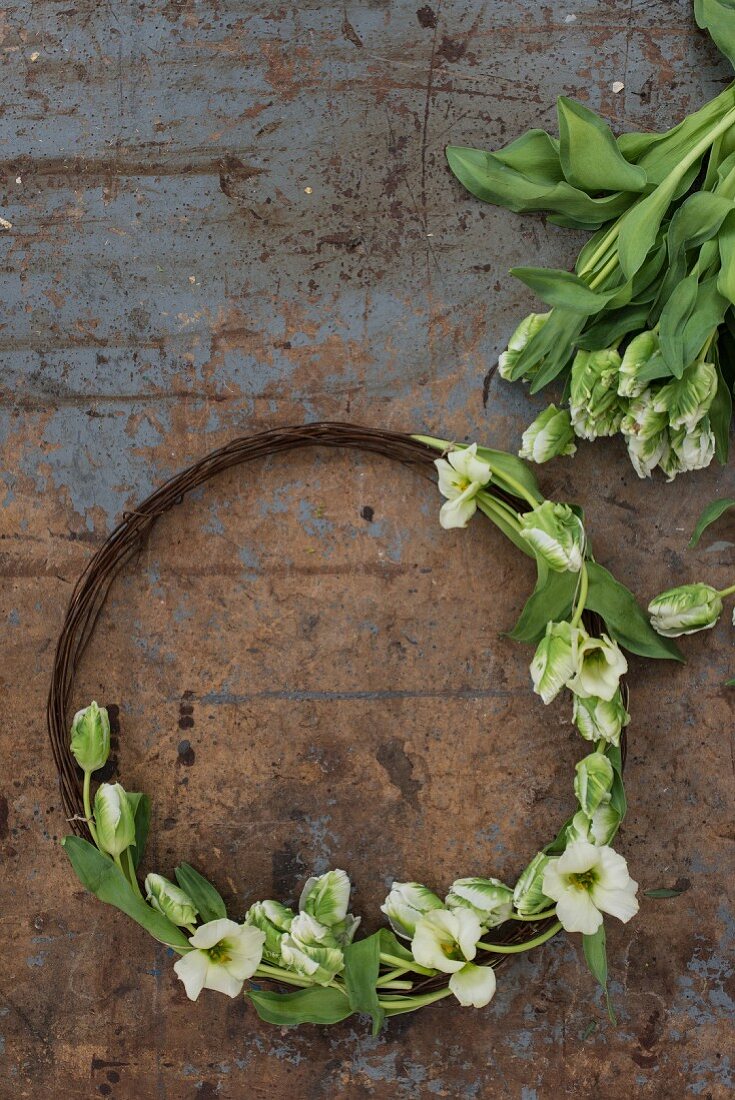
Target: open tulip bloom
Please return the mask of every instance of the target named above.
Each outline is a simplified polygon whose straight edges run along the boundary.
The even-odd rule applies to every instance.
[[[629,718],[623,677],[628,665],[621,647],[655,658],[679,657],[675,644],[658,635],[629,592],[594,560],[580,509],[544,498],[530,469],[517,457],[482,447],[422,436],[413,438],[435,453],[443,529],[464,528],[477,511],[536,564],[538,581],[512,635],[537,647],[530,666],[532,688],[548,706],[563,694],[586,753],[575,767],[572,812],[554,839],[534,855],[513,885],[481,872],[457,878],[444,893],[418,882],[394,882],[381,908],[390,926],[360,937],[360,918],[350,911],[351,883],[344,869],[308,877],[297,899],[256,899],[239,921],[232,919],[216,887],[186,862],[175,868],[175,881],[153,871],[146,874],[144,894],[137,879],[151,810],[145,795],[126,791],[120,783],[100,783],[92,800],[90,775],[105,765],[110,750],[108,713],[94,702],[73,717],[69,748],[83,774],[83,806],[91,840],[67,836],[63,845],[81,881],[101,899],[119,907],[180,956],[174,967],[186,996],[195,1001],[206,989],[234,997],[244,992],[262,1019],[283,1027],[301,1023],[336,1023],[357,1012],[371,1015],[376,1032],[386,1019],[451,996],[460,1006],[482,1008],[495,996],[497,961],[543,944],[563,929],[584,936],[586,958],[595,976],[605,986],[603,915],[627,921],[637,912],[636,883],[630,878],[624,858],[611,847],[625,813],[621,740]],[[664,594],[650,607],[654,625],[672,634],[705,627],[719,612],[721,595],[702,585]],[[607,367],[585,365],[586,416],[594,415],[598,429],[609,414]],[[570,443],[568,416],[555,410],[545,418],[528,449],[545,447],[552,437]],[[680,394],[674,403],[683,426],[696,414]],[[516,343],[515,352],[546,320],[536,317]],[[452,529],[447,539],[463,537]]]

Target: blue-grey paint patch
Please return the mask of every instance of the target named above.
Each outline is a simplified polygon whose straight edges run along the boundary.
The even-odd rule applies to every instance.
[[[26,958],[26,963],[29,968],[39,968],[45,966],[45,954],[41,953],[40,954]]]
[[[7,621],[8,625],[15,627],[20,625],[20,615],[17,609],[11,609],[7,616]]]

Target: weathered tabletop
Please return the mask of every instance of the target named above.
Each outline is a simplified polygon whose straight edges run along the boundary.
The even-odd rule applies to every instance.
[[[554,96],[570,93],[622,123],[660,129],[722,88],[730,73],[692,23],[689,0],[600,0],[282,5],[216,0],[9,2],[0,18],[4,78],[0,130],[3,182],[3,322],[0,330],[2,603],[0,1096],[5,1097],[392,1097],[727,1096],[731,1083],[732,924],[727,902],[732,794],[732,636],[728,623],[687,642],[687,668],[633,664],[629,815],[620,844],[641,887],[685,886],[678,900],[646,902],[631,925],[609,924],[609,959],[619,1027],[610,1027],[576,939],[562,937],[501,972],[494,1004],[479,1013],[444,1004],[398,1021],[376,1039],[362,1021],[282,1033],[260,1023],[245,1003],[206,993],[191,1006],[165,952],[128,920],[81,892],[56,841],[65,831],[45,734],[44,705],[56,631],[75,577],[122,512],[172,471],[238,432],[317,418],[348,419],[515,446],[534,405],[521,390],[495,381],[483,403],[483,376],[531,297],[505,274],[515,262],[570,263],[576,240],[568,233],[474,203],[449,177],[442,155],[445,142],[497,145],[530,125],[552,126]],[[572,807],[570,776],[579,751],[564,704],[545,711],[529,692],[526,651],[503,637],[531,584],[530,569],[484,523],[451,535],[438,529],[436,489],[414,474],[368,457],[304,453],[224,478],[159,527],[137,565],[117,585],[80,678],[79,703],[93,697],[119,708],[118,775],[154,797],[154,825],[147,865],[169,874],[180,857],[206,868],[239,911],[261,896],[293,897],[310,869],[348,868],[368,928],[391,878],[424,877],[441,889],[457,874],[514,876]],[[617,441],[588,448],[541,471],[547,492],[585,503],[598,557],[646,599],[665,585],[705,575],[731,584],[734,548],[723,528],[690,553],[685,541],[704,499],[734,489],[731,470],[688,475],[671,487],[637,481]]]

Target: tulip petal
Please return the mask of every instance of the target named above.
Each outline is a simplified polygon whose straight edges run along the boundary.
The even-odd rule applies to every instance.
[[[478,966],[468,962],[461,970],[453,974],[448,983],[450,989],[462,1006],[467,1007],[481,1008],[486,1006],[493,998],[496,988],[496,979],[494,970],[488,966]]]
[[[571,932],[580,932],[586,935],[591,935],[595,933],[602,923],[602,916],[595,906],[587,890],[576,886],[569,886],[557,901],[556,910],[557,917],[566,931]]]
[[[232,998],[237,997],[243,988],[243,979],[236,977],[225,964],[214,964],[210,960],[205,979],[204,987],[224,994]]]
[[[639,903],[633,892],[620,888],[610,889],[595,883],[591,891],[591,898],[595,906],[603,912],[607,913],[626,923],[639,911]],[[634,890],[638,885],[630,880]]]
[[[241,926],[228,918],[220,918],[200,926],[191,937],[189,942],[194,947],[200,949],[210,949],[226,937],[238,935]]]
[[[187,996],[190,1000],[196,1001],[205,984],[210,959],[201,951],[193,950],[180,958],[174,965],[175,972],[184,985]]]
[[[472,483],[458,496],[454,499],[446,501],[440,510],[440,523],[443,529],[464,528],[475,513],[477,506],[475,498],[477,492],[480,487],[478,483]]]

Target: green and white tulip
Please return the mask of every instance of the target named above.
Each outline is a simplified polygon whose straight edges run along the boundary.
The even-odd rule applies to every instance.
[[[609,844],[617,833],[621,819],[620,815],[609,802],[600,804],[590,819],[581,809],[576,813],[566,831],[566,845],[581,840],[600,846]]]
[[[593,696],[584,697],[574,694],[573,699],[573,720],[580,734],[585,740],[596,742],[602,739],[613,745],[619,745],[622,729],[629,723],[630,717],[625,708],[619,687],[612,699],[606,700]]]
[[[178,886],[171,882],[162,875],[151,873],[146,876],[145,883],[146,899],[152,907],[162,914],[175,925],[185,927],[194,924],[198,911],[188,894]]]
[[[584,527],[581,520],[568,505],[546,500],[539,506],[520,516],[520,535],[533,549],[536,554],[553,570],[559,572],[580,572],[583,563],[585,547],[585,536]]]
[[[471,964],[477,953],[477,944],[482,934],[482,927],[476,914],[465,907],[452,910],[442,908],[431,911],[418,921],[411,945],[413,956],[419,965],[452,974],[448,986],[463,1006],[482,1007],[490,1002],[495,991],[495,976],[491,967],[481,967]]]
[[[581,840],[569,844],[562,856],[550,859],[544,871],[543,891],[556,902],[557,917],[566,931],[593,935],[603,922],[602,913],[607,913],[627,923],[640,908],[635,895],[638,885],[629,875],[625,859],[608,846],[597,846]]]
[[[576,672],[578,665],[578,653],[581,631],[565,621],[557,623],[551,622],[547,624],[546,634],[538,645],[530,666],[531,676],[535,693],[540,695],[544,703],[548,705],[569,682]]]
[[[638,396],[646,389],[647,383],[639,378],[640,373],[652,357],[659,349],[659,339],[655,332],[647,330],[640,333],[630,341],[623,355],[619,370],[617,390],[619,396],[627,398],[634,398]]]
[[[610,702],[617,693],[621,676],[625,674],[628,667],[626,659],[616,642],[612,641],[608,635],[604,634],[600,637],[586,637],[576,648],[576,672],[567,685],[574,693],[584,697],[593,696]]]
[[[628,435],[624,436],[630,460],[639,477],[644,478],[651,476],[654,468],[667,458],[670,451],[669,433],[666,429],[649,438],[645,438],[635,435]]]
[[[656,411],[665,414],[669,425],[674,430],[682,428],[692,430],[707,413],[715,397],[718,386],[718,377],[715,364],[706,362],[697,362],[686,368],[680,379],[675,379],[663,386],[656,392],[652,405]]]
[[[85,772],[91,773],[103,767],[108,759],[110,751],[110,724],[107,710],[93,701],[90,705],[75,714],[72,723],[70,749],[80,768]]]
[[[669,432],[671,454],[668,464],[664,461],[661,465],[671,482],[678,473],[708,468],[716,453],[716,441],[709,417],[705,417],[692,428],[683,428]]]
[[[498,926],[509,919],[513,909],[513,890],[495,878],[475,878],[455,879],[445,900],[446,907],[451,910],[465,908],[475,913],[484,929]]]
[[[532,313],[522,320],[509,340],[507,350],[500,355],[498,362],[498,374],[505,380],[513,380],[513,370],[520,357],[521,353],[529,342],[543,327],[549,316],[549,312],[538,314]]]
[[[322,875],[309,878],[303,888],[299,901],[299,909],[309,914],[322,924],[328,927],[340,924],[347,916],[351,886],[349,878],[344,870],[334,869]]]
[[[668,427],[669,423],[667,413],[656,408],[655,394],[648,388],[630,402],[628,409],[621,422],[620,429],[627,440],[634,439],[640,441],[654,441],[656,447],[660,446],[660,436]]]
[[[543,892],[543,877],[550,857],[540,851],[524,870],[517,882],[514,889],[514,907],[520,916],[534,916],[544,911],[553,905],[552,899]]]
[[[574,785],[575,794],[582,810],[590,820],[598,808],[609,801],[614,778],[614,772],[611,762],[603,753],[595,752],[582,759],[576,766]]]
[[[575,437],[571,422],[569,410],[557,408],[554,404],[550,404],[523,432],[519,457],[538,463],[544,463],[555,457],[573,455],[576,451]]]
[[[264,933],[263,956],[268,962],[278,965],[282,963],[281,945],[284,936],[290,929],[296,914],[289,908],[271,899],[254,903],[248,911],[245,918],[246,922]]]
[[[477,444],[473,443],[470,447],[453,449],[446,457],[435,460],[438,476],[439,492],[447,499],[440,511],[440,524],[444,529],[465,528],[477,509],[476,495],[479,491],[491,481],[492,474],[489,464],[477,456]]]
[[[290,928],[281,941],[281,957],[284,965],[298,975],[312,980],[315,984],[326,985],[344,968],[344,955],[340,944],[330,928],[322,924],[309,914],[301,912],[293,919]]]
[[[204,988],[215,990],[234,998],[240,994],[245,980],[254,974],[261,960],[264,935],[259,929],[247,924],[239,925],[230,919],[222,918],[207,923],[198,928],[189,940],[192,949],[174,964],[174,970],[184,985],[188,998],[195,1001]]]
[[[622,359],[614,348],[597,351],[578,350],[572,365],[570,391],[570,406],[572,423],[576,434],[590,441],[602,436],[611,436],[619,429],[625,409],[618,395],[618,380]]]
[[[135,842],[135,827],[133,810],[124,789],[119,783],[113,784],[103,783],[98,787],[94,801],[94,815],[98,847],[113,857],[119,856]]]
[[[443,908],[444,904],[438,896],[422,884],[414,882],[393,883],[389,893],[380,909],[386,915],[394,932],[404,938],[412,938],[418,921],[431,911]]]
[[[716,589],[704,583],[694,583],[673,588],[662,593],[649,603],[648,608],[652,626],[661,636],[674,637],[689,634],[714,627],[722,612],[723,607],[722,598]]]

